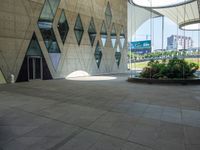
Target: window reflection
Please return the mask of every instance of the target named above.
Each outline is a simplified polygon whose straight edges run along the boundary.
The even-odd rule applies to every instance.
[[[101,39],[103,47],[105,47],[107,40],[107,31],[106,26],[104,21],[103,21],[101,29],[101,34],[100,32],[101,38]]]
[[[58,30],[60,34],[63,44],[64,44],[65,41],[69,30],[68,22],[67,21],[64,10],[63,9],[58,23]]]
[[[115,55],[116,62],[118,66],[119,67],[121,59],[121,53],[119,45],[118,45],[116,50]]]
[[[95,55],[95,59],[98,67],[99,69],[100,65],[102,57],[102,53],[101,48],[99,44],[99,42],[98,40],[96,47],[94,57]]]
[[[90,40],[91,46],[93,46],[96,36],[97,35],[95,26],[93,17],[92,16],[90,23],[88,31],[89,36]]]
[[[40,30],[46,47],[49,53],[60,53],[60,50],[57,42],[55,36],[53,29],[53,20],[58,6],[60,2],[60,0],[46,0],[44,4],[44,6],[39,19],[38,22],[38,26]]]
[[[84,30],[81,19],[80,14],[78,14],[75,25],[74,29],[75,35],[79,46],[81,43],[82,38],[84,31]]]
[[[113,22],[111,34],[111,38],[112,48],[114,48],[116,43],[117,36],[115,26]]]

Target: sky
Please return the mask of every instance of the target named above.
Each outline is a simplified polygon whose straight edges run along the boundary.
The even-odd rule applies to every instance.
[[[133,41],[149,40],[151,39],[151,34],[152,36],[152,43],[153,49],[161,49],[162,47],[162,19],[163,18],[159,17],[152,20],[149,20],[145,22],[140,26],[136,32],[136,36],[133,39],[135,40]],[[166,49],[167,43],[167,37],[169,37],[172,35],[183,35],[188,36],[192,38],[194,42],[193,44],[194,46],[192,47],[200,47],[200,31],[186,31],[180,30],[176,24],[166,17],[164,17],[164,49]],[[152,30],[150,30],[150,29],[152,25]]]

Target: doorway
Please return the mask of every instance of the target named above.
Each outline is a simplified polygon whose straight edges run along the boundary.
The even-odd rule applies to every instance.
[[[42,57],[38,56],[28,56],[28,62],[27,60],[28,64],[28,79],[31,80],[42,79],[43,76]]]

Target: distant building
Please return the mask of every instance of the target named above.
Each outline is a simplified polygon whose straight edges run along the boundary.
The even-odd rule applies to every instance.
[[[167,50],[174,50],[178,49],[176,50],[184,49],[188,49],[193,47],[193,41],[191,37],[182,36],[178,35],[171,35],[171,36],[167,38]]]

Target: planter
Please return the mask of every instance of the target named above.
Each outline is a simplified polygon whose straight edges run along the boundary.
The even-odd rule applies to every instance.
[[[140,83],[155,84],[174,84],[189,85],[200,85],[200,78],[188,79],[158,79],[142,78],[136,78],[132,77],[134,78],[128,78],[127,82],[128,81],[129,82],[136,83]]]

